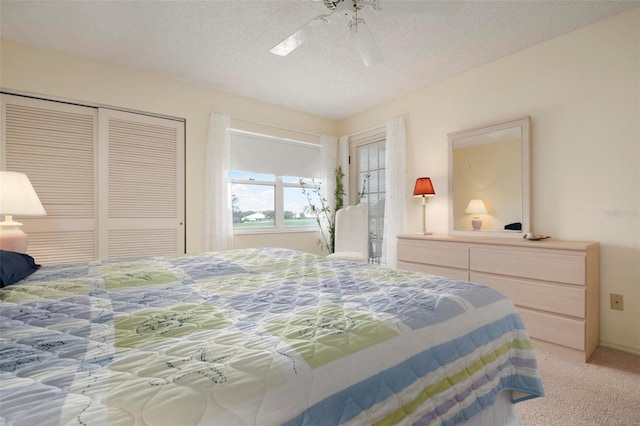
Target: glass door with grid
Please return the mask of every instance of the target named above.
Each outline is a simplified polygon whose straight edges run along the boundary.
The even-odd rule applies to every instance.
[[[354,204],[359,201],[368,203],[369,217],[369,263],[380,263],[383,236],[385,197],[385,139],[378,138],[374,141],[351,142],[351,167],[352,173],[351,192],[357,199],[359,192],[364,194],[360,200],[354,200]]]

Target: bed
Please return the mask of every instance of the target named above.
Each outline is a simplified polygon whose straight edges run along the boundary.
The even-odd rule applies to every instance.
[[[501,415],[500,424],[519,421],[513,403],[543,395],[543,388],[527,333],[511,302],[493,289],[465,282],[371,265],[337,261],[287,249],[263,248],[207,253],[169,258],[162,257],[44,266],[23,280],[0,289],[0,424],[25,425],[364,425],[482,423]]]

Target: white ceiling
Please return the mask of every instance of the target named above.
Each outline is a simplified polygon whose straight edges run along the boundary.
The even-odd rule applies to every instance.
[[[350,38],[346,22],[336,19],[320,28],[315,38],[304,44],[288,56],[282,57],[270,53],[270,48],[313,18],[329,12],[322,1],[299,0],[171,1],[2,1],[0,5],[0,35],[5,38],[165,75],[251,98],[333,119],[341,119],[530,46],[640,5],[640,1],[553,0],[469,1],[461,2],[455,13],[443,13],[430,1],[412,3],[431,3],[431,13],[411,14],[394,14],[365,8],[358,13],[365,19],[385,59],[369,69],[364,67]],[[393,0],[380,0],[383,7]]]

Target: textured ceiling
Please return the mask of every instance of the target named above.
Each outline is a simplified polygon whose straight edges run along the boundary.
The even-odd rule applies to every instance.
[[[0,35],[5,38],[165,75],[251,98],[333,119],[341,119],[522,49],[640,5],[640,1],[576,1],[556,0],[470,1],[460,2],[454,13],[443,13],[433,1],[407,2],[426,10],[431,13],[409,14],[378,12],[366,7],[358,15],[365,19],[384,57],[383,61],[369,68],[364,67],[350,38],[347,23],[337,18],[320,27],[313,38],[285,58],[270,53],[270,48],[313,18],[328,12],[322,1],[299,0],[221,1],[1,1],[0,5]],[[394,0],[380,0],[381,8]]]

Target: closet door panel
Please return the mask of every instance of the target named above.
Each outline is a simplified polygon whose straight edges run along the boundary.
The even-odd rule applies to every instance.
[[[100,140],[107,142],[100,145],[100,184],[103,189],[100,196],[100,259],[144,256],[149,255],[175,255],[185,252],[184,235],[184,122],[106,109],[99,109]]]
[[[24,224],[23,229],[29,236],[29,252],[40,264],[63,263],[93,260],[97,258],[97,174],[96,170],[97,130],[97,109],[63,103],[3,94],[1,98],[2,112],[2,140],[0,148],[1,169],[26,173],[32,183],[47,213],[43,218],[15,217]]]
[[[0,167],[4,170],[20,171],[28,175],[48,215],[36,218],[16,217],[30,237],[29,252],[41,264],[83,262],[99,259],[181,254],[185,252],[184,226],[184,122],[107,109],[74,105],[68,103],[1,94]]]

